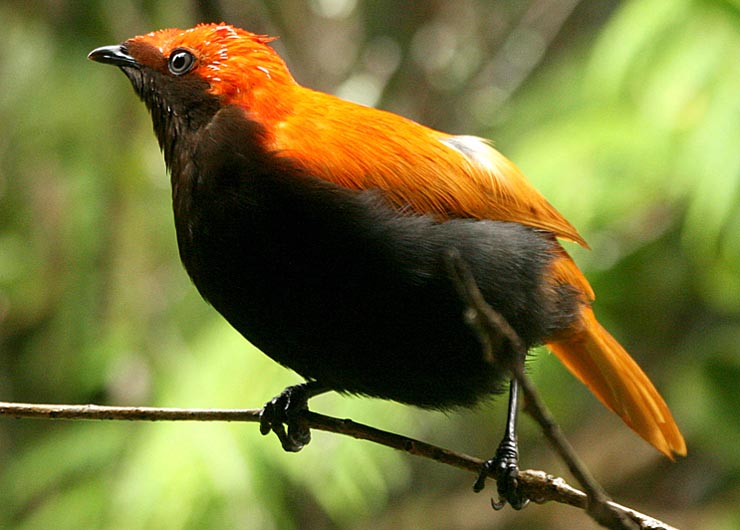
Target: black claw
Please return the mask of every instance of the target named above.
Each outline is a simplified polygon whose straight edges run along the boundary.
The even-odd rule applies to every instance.
[[[308,400],[315,395],[324,391],[314,382],[308,382],[303,384],[288,387],[280,394],[265,404],[260,415],[260,432],[264,435],[274,432],[279,439],[283,448],[287,452],[297,452],[310,442],[311,438],[310,430],[305,424],[301,417],[301,413],[308,409]]]
[[[490,472],[492,465],[493,460],[488,460],[481,466],[481,470],[473,486],[474,493],[478,493],[485,488],[485,482]]]
[[[516,452],[508,453],[504,450],[502,455],[497,455],[496,464],[496,474],[497,488],[499,499],[498,503],[501,508],[507,503],[515,510],[521,510],[529,503],[529,499],[519,491],[519,478],[518,455]]]
[[[520,510],[528,504],[529,500],[520,490],[518,461],[519,459],[516,427],[518,392],[518,385],[515,379],[511,381],[510,396],[506,432],[493,458],[485,462],[474,485],[474,491],[479,492],[484,489],[486,478],[492,473],[496,480],[499,500],[490,499],[494,510],[501,510],[507,503],[516,510]]]
[[[481,471],[474,485],[474,491],[479,492],[485,487],[485,480],[491,473],[495,476],[499,500],[490,499],[494,510],[500,510],[507,504],[511,505],[515,510],[522,510],[530,501],[519,489],[519,482],[518,478],[519,472],[517,442],[506,437],[499,446],[494,457],[483,464]]]

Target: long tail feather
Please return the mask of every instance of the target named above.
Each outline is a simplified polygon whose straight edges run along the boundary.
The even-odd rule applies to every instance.
[[[669,458],[673,459],[675,454],[686,455],[686,444],[666,404],[648,377],[624,349],[597,321],[590,307],[586,306],[582,310],[580,330],[560,339],[548,342],[548,346],[571,372],[592,391],[605,406],[620,416],[629,427]]]

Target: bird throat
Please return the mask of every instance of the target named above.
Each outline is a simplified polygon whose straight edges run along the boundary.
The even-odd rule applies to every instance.
[[[144,102],[150,113],[155,133],[167,167],[171,174],[179,174],[182,166],[190,151],[188,147],[195,144],[195,138],[199,133],[212,119],[221,106],[220,98],[208,92],[208,82],[196,76],[187,79],[175,78],[155,70],[129,67],[121,67],[122,71],[126,74],[139,98]]]

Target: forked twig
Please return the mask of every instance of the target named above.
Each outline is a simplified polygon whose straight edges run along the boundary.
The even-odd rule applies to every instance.
[[[601,525],[614,530],[634,529],[677,530],[661,521],[610,501],[605,492],[582,463],[542,401],[530,378],[524,373],[522,365],[512,361],[510,368],[512,375],[519,383],[526,400],[525,410],[538,422],[544,434],[587,493],[582,492],[568,485],[564,480],[536,470],[520,470],[518,479],[522,492],[535,503],[553,501],[583,509]],[[0,417],[82,420],[177,421],[230,421],[259,422],[261,409],[194,409],[84,405],[65,405],[0,402]],[[375,428],[351,420],[331,417],[306,410],[301,412],[306,425],[310,428],[344,435],[372,442],[479,474],[483,460],[400,435]],[[521,340],[505,319],[488,305],[482,296],[471,273],[458,254],[452,252],[448,261],[451,277],[466,307],[466,317],[480,337],[486,354],[493,361],[492,352],[497,350],[502,341],[508,341],[522,359],[526,353]]]
[[[0,417],[70,420],[181,421],[237,421],[258,423],[261,409],[194,409],[139,407],[125,407],[90,405],[31,404],[26,403],[0,402]],[[306,423],[310,428],[345,435],[379,444],[475,473],[479,473],[483,460],[452,451],[404,436],[377,429],[348,419],[341,419],[303,410]],[[520,472],[521,489],[536,503],[552,501],[584,509],[588,506],[586,494],[568,485],[563,479],[553,477],[541,471],[527,470]],[[643,529],[677,530],[676,529],[648,516],[614,503],[609,504],[638,522]]]

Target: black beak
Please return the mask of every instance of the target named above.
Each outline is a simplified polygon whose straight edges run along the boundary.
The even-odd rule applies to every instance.
[[[101,63],[110,64],[121,67],[127,66],[132,67],[138,67],[139,65],[137,61],[127,53],[128,51],[125,45],[114,45],[112,46],[106,46],[98,48],[90,52],[88,56],[88,59]]]

